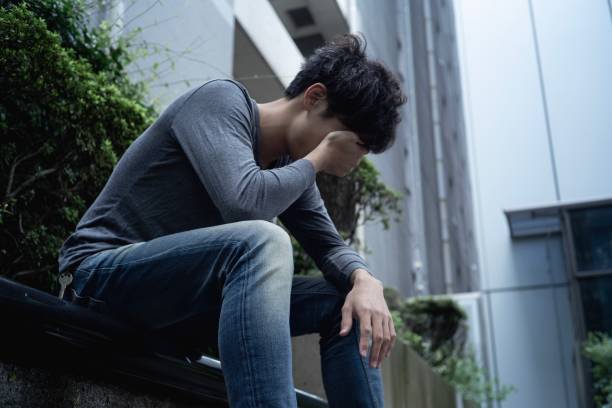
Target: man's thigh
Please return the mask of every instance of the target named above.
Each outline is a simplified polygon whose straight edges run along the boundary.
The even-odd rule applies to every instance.
[[[78,296],[93,298],[104,303],[109,313],[142,329],[156,330],[190,320],[205,317],[213,321],[218,318],[225,273],[247,239],[261,227],[261,222],[242,221],[216,226],[196,229],[159,237],[152,240],[124,246],[94,254],[84,260],[75,272],[72,286]]]
[[[340,309],[344,303],[345,295],[338,291],[335,286],[322,277],[312,277],[293,275],[290,308],[290,329],[292,337],[308,334],[319,333],[325,338],[333,335],[335,331],[339,332],[339,326],[341,315]],[[163,328],[160,332],[170,337],[181,338],[185,336],[191,337],[192,343],[202,347],[208,346],[213,347],[218,347],[218,335],[220,308],[213,313],[195,315],[191,318]]]

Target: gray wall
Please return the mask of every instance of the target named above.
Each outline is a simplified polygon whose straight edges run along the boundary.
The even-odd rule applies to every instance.
[[[343,2],[352,31],[363,31],[368,41],[368,56],[381,60],[401,79],[403,88],[410,99],[403,109],[403,119],[398,129],[396,142],[390,150],[382,154],[369,156],[381,174],[383,181],[405,195],[402,220],[386,231],[378,223],[365,226],[365,242],[369,251],[366,255],[374,273],[381,277],[386,285],[397,287],[404,296],[470,291],[478,287],[476,249],[473,234],[473,221],[467,151],[465,143],[461,91],[451,4],[423,0],[386,2],[365,1]],[[436,106],[440,133],[439,148],[444,159],[438,165],[434,135],[434,115],[432,104]],[[438,27],[428,48],[425,6],[429,2],[431,6],[432,27]],[[431,88],[428,50],[432,50],[436,64],[432,69],[438,86]],[[442,220],[440,210],[440,200],[445,201],[447,217]],[[448,271],[450,285],[445,284],[445,267]],[[445,266],[444,241],[447,245],[447,265]],[[441,192],[438,177],[444,185]]]
[[[213,78],[230,78],[232,74],[234,31],[234,22],[232,1],[220,0],[195,1],[177,0],[163,2],[152,0],[124,0],[119,2],[123,10],[123,33],[126,34],[138,27],[143,28],[137,39],[150,43],[152,55],[142,58],[128,69],[134,78],[139,79],[143,78],[148,79],[151,98],[161,110],[179,95],[187,90]],[[152,77],[151,69],[157,62],[159,77]]]
[[[380,224],[369,224],[364,227],[365,242],[367,249],[366,258],[372,269],[372,272],[382,280],[386,286],[393,286],[400,290],[404,295],[408,295],[411,291],[410,269],[411,259],[407,246],[409,241],[408,217],[404,215],[400,223],[392,223],[389,230],[384,230]],[[352,32],[360,31],[365,35],[368,42],[366,53],[372,58],[381,59],[393,72],[398,73],[398,60],[400,56],[397,39],[398,34],[396,20],[397,10],[395,1],[382,2],[370,0],[371,1],[356,1],[349,9],[353,11],[347,16],[350,28]],[[368,155],[380,172],[385,183],[395,190],[406,193],[404,176],[405,166],[404,148],[407,144],[404,123],[397,133],[397,138],[393,147],[383,154],[377,155]],[[404,204],[404,213],[408,212]]]
[[[441,131],[441,148],[443,152],[444,164],[443,178],[447,200],[448,217],[447,221],[451,263],[449,273],[452,277],[451,293],[470,292],[479,288],[477,269],[477,253],[473,230],[474,224],[472,209],[472,192],[470,180],[462,105],[462,95],[455,33],[453,4],[449,1],[430,1],[432,23],[434,30],[434,38],[436,61],[435,72],[437,80],[437,99]],[[432,289],[432,293],[448,293],[449,291],[441,291]],[[431,282],[439,286],[440,282]]]

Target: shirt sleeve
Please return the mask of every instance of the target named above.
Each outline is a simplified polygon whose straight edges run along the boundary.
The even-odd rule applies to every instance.
[[[299,159],[284,167],[264,170],[256,163],[251,133],[255,128],[251,103],[241,89],[230,81],[215,80],[205,84],[195,91],[178,110],[170,124],[170,132],[174,135],[225,222],[232,222],[251,219],[271,220],[289,207],[310,185],[314,184],[316,172],[312,163],[305,159]]]
[[[366,261],[352,248],[345,243],[332,221],[325,206],[316,183],[313,183],[288,209],[278,216],[281,222],[297,240],[322,272],[325,278],[331,282],[343,293],[348,293],[352,287],[350,276],[355,269],[362,268],[372,274]]]

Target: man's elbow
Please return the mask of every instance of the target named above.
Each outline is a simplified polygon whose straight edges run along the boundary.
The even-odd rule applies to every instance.
[[[266,212],[260,209],[253,206],[239,203],[232,203],[227,205],[223,207],[222,215],[225,222],[235,222],[247,220],[267,220],[273,218],[268,216]]]

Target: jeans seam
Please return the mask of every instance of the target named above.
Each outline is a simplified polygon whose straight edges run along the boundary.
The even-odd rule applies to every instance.
[[[246,324],[245,314],[246,315],[245,308],[248,283],[248,279],[251,272],[251,260],[250,256],[251,250],[250,246],[246,242],[234,241],[240,246],[246,246],[248,250],[249,256],[247,256],[247,270],[244,275],[241,291],[242,295],[240,304],[241,320],[241,328],[240,328],[242,340],[241,344],[243,349],[241,354],[246,357],[246,353],[247,349],[245,328]],[[253,386],[253,372],[249,358],[245,358],[249,377],[248,383],[255,408],[259,400],[256,394],[255,388]]]
[[[345,295],[337,294],[339,293],[334,293],[323,291],[319,291],[299,290],[295,290],[291,292],[293,293],[291,294],[300,295],[318,294],[321,295],[328,295],[335,296],[341,298],[345,297]]]
[[[114,269],[120,266],[133,265],[154,259],[164,254],[168,254],[168,250],[153,256],[132,261],[121,263],[108,267],[100,267],[82,268],[78,267],[73,273],[73,275],[80,271],[86,274],[85,282],[82,289],[84,290],[92,274]],[[201,248],[206,246],[211,247],[221,247],[228,242],[232,244],[241,244],[241,242],[237,240],[229,240],[222,243],[209,243],[205,245],[192,245],[187,247],[183,247],[178,253],[173,253],[167,258],[171,258],[185,253],[189,250],[197,248]],[[108,302],[106,300],[93,298],[91,296],[85,295],[102,303],[106,306],[108,306]],[[82,298],[82,290],[80,294],[71,286],[75,294]],[[93,256],[100,254],[105,251],[100,252],[100,253],[92,255]]]
[[[113,266],[105,267],[100,267],[76,268],[82,271],[86,271],[88,272],[95,271],[108,270],[113,269],[120,266],[125,266],[140,263],[161,257],[173,249],[169,249],[162,252],[151,256],[139,259],[121,263],[115,264]],[[228,240],[221,243],[207,243],[204,245],[193,245],[180,248],[177,252],[177,254],[181,254],[187,252],[188,250],[200,248],[205,247],[220,247],[224,245],[228,242],[234,244],[238,243],[240,245],[242,241],[234,240]],[[101,254],[102,252],[98,253],[93,255]]]
[[[367,371],[366,363],[364,363],[363,358],[360,353],[359,346],[359,340],[358,335],[356,330],[353,330],[358,349],[359,359],[361,363],[368,387],[369,393],[374,407],[378,407],[374,397],[374,393]],[[371,350],[370,348],[370,352],[371,354]]]
[[[89,298],[91,300],[95,302],[107,304],[105,300],[98,299],[87,295],[83,296],[77,293],[76,290],[72,289],[73,293],[73,294],[76,298],[85,299]]]

